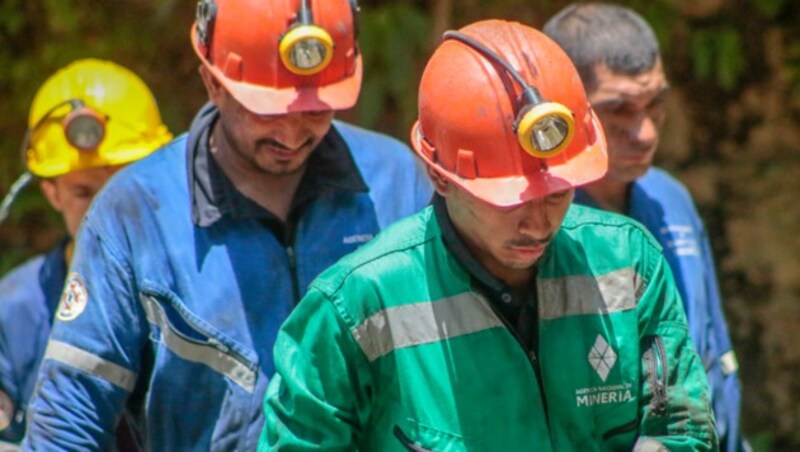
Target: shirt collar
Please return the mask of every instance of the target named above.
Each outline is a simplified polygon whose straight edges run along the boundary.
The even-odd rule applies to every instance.
[[[192,202],[192,222],[201,227],[210,226],[223,217],[261,219],[280,222],[276,216],[239,192],[211,155],[209,145],[209,135],[219,116],[219,110],[209,102],[200,110],[191,125],[187,142],[187,169]],[[300,183],[291,208],[292,212],[298,211],[319,195],[328,190],[359,192],[367,192],[368,188],[358,169],[347,144],[336,129],[334,124],[309,158],[306,171]]]
[[[491,274],[476,258],[463,241],[449,217],[444,198],[437,194],[433,198],[433,207],[435,216],[440,228],[444,245],[457,261],[470,275],[480,290],[484,292],[493,300],[502,300],[503,304],[517,306],[521,305],[523,301],[516,290]]]

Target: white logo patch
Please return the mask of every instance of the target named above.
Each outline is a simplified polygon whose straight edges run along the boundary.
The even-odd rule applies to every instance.
[[[61,296],[57,316],[58,319],[64,321],[71,321],[78,317],[84,310],[88,302],[88,295],[85,283],[78,273],[72,272],[68,277],[64,290]]]
[[[357,234],[343,237],[342,244],[350,244],[365,243],[369,241],[373,238],[373,234]]]
[[[700,256],[700,249],[694,228],[689,225],[669,225],[661,228],[660,232],[666,239],[666,246],[671,249],[674,249],[677,256]]]
[[[616,362],[617,356],[615,352],[601,335],[598,335],[596,340],[588,356],[588,360],[603,381],[605,382],[610,371]]]
[[[13,417],[15,410],[14,405],[9,396],[4,392],[0,390],[0,432],[6,429],[10,426],[12,417]]]

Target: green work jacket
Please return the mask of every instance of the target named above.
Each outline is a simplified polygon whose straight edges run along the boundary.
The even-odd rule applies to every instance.
[[[496,451],[711,450],[717,447],[705,373],[690,341],[681,301],[659,245],[641,225],[621,216],[574,205],[537,265],[538,349],[529,355],[496,308],[495,303],[474,287],[473,279],[445,245],[432,207],[399,223],[322,274],[281,329],[275,347],[276,371],[265,400],[266,422],[259,450]]]

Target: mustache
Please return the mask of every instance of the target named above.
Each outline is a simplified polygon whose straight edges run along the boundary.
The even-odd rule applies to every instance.
[[[506,247],[533,247],[542,246],[548,244],[552,239],[552,234],[542,239],[537,239],[529,237],[525,237],[508,241],[504,243]]]
[[[280,142],[274,139],[270,138],[265,138],[259,139],[256,143],[258,147],[265,146],[276,148],[280,150],[289,151],[295,151],[311,145],[313,142],[313,138],[309,137],[299,146],[295,148],[291,148]]]

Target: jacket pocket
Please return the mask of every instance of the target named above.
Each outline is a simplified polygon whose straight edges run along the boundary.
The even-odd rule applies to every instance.
[[[452,452],[469,450],[486,450],[479,440],[468,440],[459,435],[434,428],[420,423],[415,420],[408,418],[406,422],[402,422],[401,425],[395,424],[392,430],[393,435],[402,447],[406,451],[423,452],[433,451],[442,452]]]
[[[631,421],[616,427],[610,429],[603,434],[602,439],[603,441],[607,441],[613,439],[618,436],[635,431],[638,425],[638,419],[631,420]]]
[[[253,393],[258,373],[257,361],[237,344],[222,335],[193,315],[172,297],[162,295],[158,296],[142,293],[140,299],[149,323],[159,331],[158,340],[169,350],[182,359],[204,365],[233,382],[249,393]],[[159,298],[167,298],[165,303],[160,302]]]
[[[642,357],[648,386],[649,406],[651,413],[656,416],[662,416],[666,414],[668,404],[667,395],[668,371],[666,351],[663,340],[660,336],[653,335],[643,338],[643,353]]]
[[[393,429],[393,432],[395,436],[400,442],[406,450],[414,452],[427,452],[432,450],[430,449],[424,448],[413,441],[405,434],[399,426],[395,425]]]

